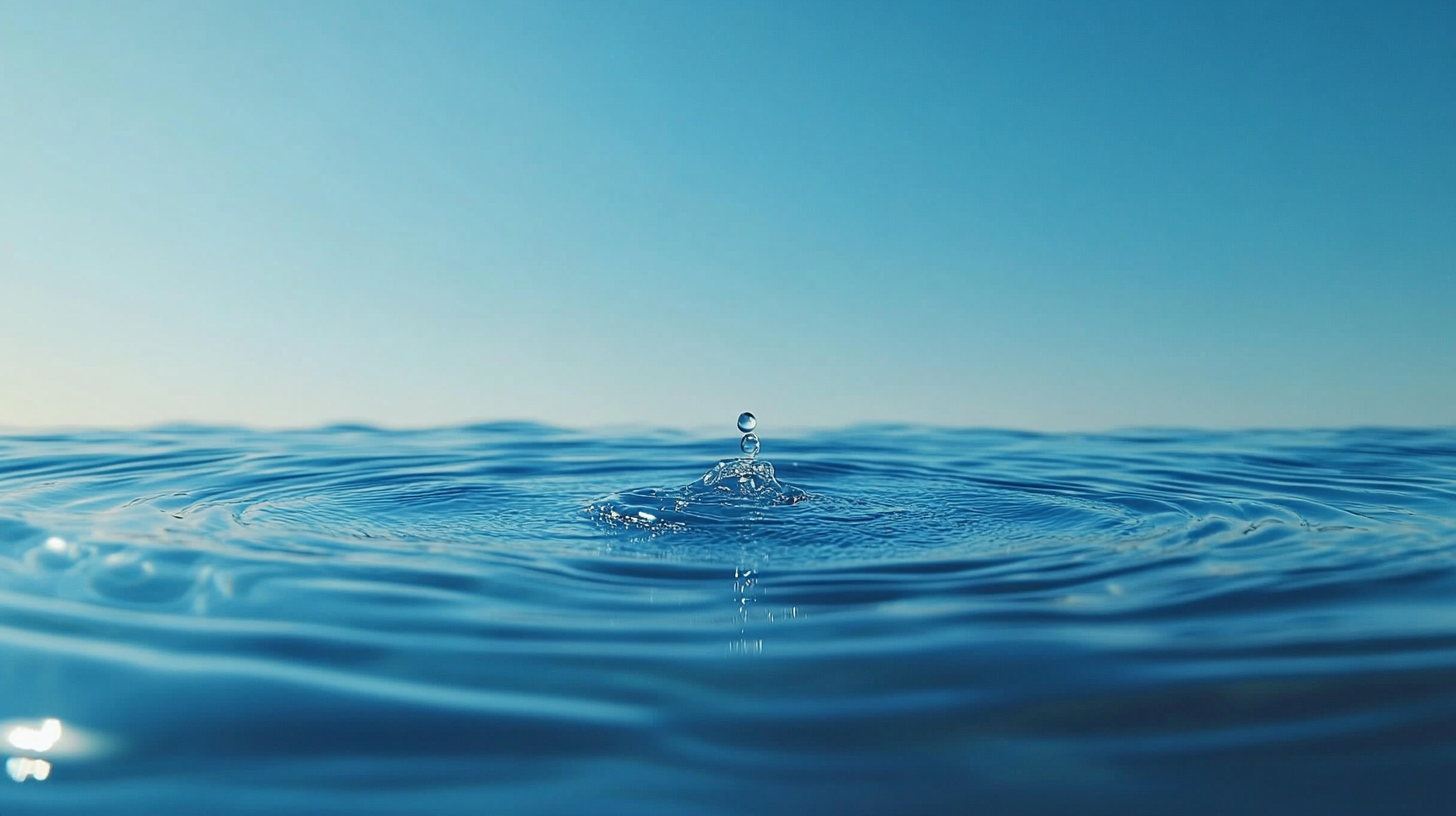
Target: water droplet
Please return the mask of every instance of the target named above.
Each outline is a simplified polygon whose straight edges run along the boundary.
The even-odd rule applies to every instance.
[[[738,417],[737,426],[740,432],[747,433],[754,430],[757,424],[756,417],[750,412],[744,412]]]
[[[746,433],[741,440],[740,447],[743,453],[749,456],[754,456],[760,451],[760,440],[754,433]]]

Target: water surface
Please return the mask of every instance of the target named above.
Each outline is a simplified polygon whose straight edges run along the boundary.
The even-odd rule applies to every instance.
[[[199,428],[0,436],[0,736],[9,740],[0,813],[936,813],[1441,813],[1456,793],[1456,431],[1146,432],[1093,436],[877,427],[787,437],[758,429],[772,484],[756,472],[702,481],[720,461],[736,468],[737,436],[581,433],[519,423],[412,432],[340,427],[298,433]]]

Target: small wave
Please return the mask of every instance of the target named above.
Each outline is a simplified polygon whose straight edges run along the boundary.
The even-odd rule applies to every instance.
[[[755,807],[772,812],[941,812],[975,801],[996,812],[1067,812],[1110,801],[1127,813],[1344,812],[1400,789],[1418,804],[1448,799],[1451,734],[1456,716],[1456,431],[1054,434],[874,427],[768,439],[773,458],[720,459],[721,441],[665,432],[607,438],[530,424],[396,432],[354,426],[281,433],[199,428],[0,437],[0,698],[19,732],[13,781],[0,786],[0,812],[181,812],[201,801],[237,804],[232,812],[580,812],[583,795],[605,812],[714,812],[740,807],[744,779],[754,780]],[[51,719],[106,751],[39,750]],[[338,800],[366,777],[374,794]]]

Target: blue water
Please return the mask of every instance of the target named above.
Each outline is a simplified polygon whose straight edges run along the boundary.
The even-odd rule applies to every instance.
[[[413,432],[344,427],[294,433],[202,428],[0,436],[0,730],[9,776],[0,778],[0,813],[416,814],[1446,813],[1456,795],[1456,431],[1148,432],[1093,436],[875,427],[788,437],[763,431],[759,458],[740,462],[737,435],[574,432],[521,423]]]

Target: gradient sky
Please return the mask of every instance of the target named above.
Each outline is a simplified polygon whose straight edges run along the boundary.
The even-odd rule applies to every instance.
[[[296,427],[343,420],[409,426],[514,418],[578,426],[623,423],[730,429],[736,412],[751,408],[772,429],[876,421],[1087,430],[1133,425],[1304,426],[1456,424],[1456,3],[990,2],[71,3],[0,0],[0,426],[135,425],[180,421]]]

